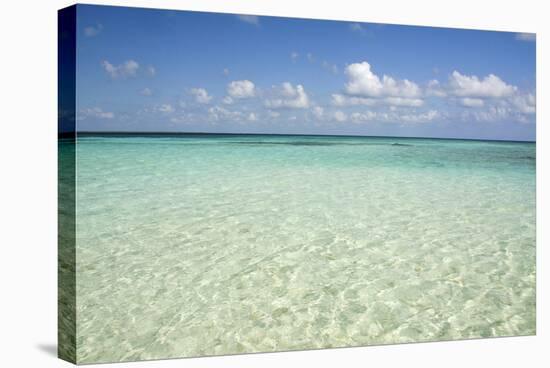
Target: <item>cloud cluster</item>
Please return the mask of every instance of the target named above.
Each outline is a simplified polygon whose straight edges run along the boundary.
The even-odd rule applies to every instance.
[[[347,115],[343,112],[339,110],[338,110],[333,113],[333,118],[338,122],[343,122],[347,121]]]
[[[338,65],[330,62],[326,60],[321,60],[318,61],[316,57],[311,52],[307,52],[304,59],[307,60],[307,63],[320,65],[323,69],[333,74],[339,74],[339,69]],[[299,53],[295,51],[290,53],[290,58],[292,63],[296,63],[300,57]]]
[[[447,93],[439,81],[435,79],[429,81],[425,90],[424,94],[429,97],[443,97],[447,96]]]
[[[478,98],[474,98],[466,97],[460,100],[461,105],[465,107],[480,107],[484,106],[484,100]]]
[[[133,60],[129,60],[119,65],[114,65],[105,59],[101,64],[103,68],[112,79],[122,79],[136,76],[137,73],[140,66],[137,62]]]
[[[229,97],[236,99],[241,99],[254,97],[256,93],[255,87],[254,83],[248,80],[240,80],[236,81],[233,81],[228,84],[226,90]]]
[[[341,106],[339,107],[348,106],[355,106],[360,105],[373,106],[377,104],[377,100],[373,98],[362,97],[350,96],[343,95],[343,94],[336,93],[331,95],[331,104],[335,106]]]
[[[408,112],[404,113],[392,112],[381,112],[375,111],[357,112],[350,114],[350,120],[355,123],[374,122],[401,123],[412,124],[433,122],[442,116],[439,111],[433,109],[425,112]]]
[[[406,79],[402,80],[397,80],[384,74],[381,78],[372,72],[369,62],[363,61],[364,62],[351,64],[347,66],[345,72],[348,78],[348,81],[345,86],[345,90],[347,94],[355,96],[370,97],[390,97],[417,98],[421,96],[421,89],[417,84]]]
[[[254,15],[237,15],[237,18],[242,21],[246,23],[252,24],[257,26],[260,24],[259,17]]]
[[[161,105],[157,107],[157,110],[162,113],[171,113],[175,111],[174,107],[170,104],[161,104]]]
[[[512,97],[508,102],[517,109],[524,114],[536,114],[536,98],[534,94],[529,93],[527,94],[519,95]]]
[[[386,104],[394,106],[421,107],[424,103],[424,99],[414,98],[392,97],[388,97],[383,100]]]
[[[89,37],[93,37],[98,35],[103,30],[103,26],[102,24],[98,24],[94,26],[89,26],[84,28],[84,32],[85,36]]]
[[[311,113],[315,119],[315,120],[320,121],[333,121],[341,123],[348,121],[348,114],[341,110],[330,111],[326,111],[323,107],[319,106],[315,106],[311,108]]]
[[[522,90],[493,73],[485,76],[467,75],[455,70],[442,82],[435,79],[421,85],[409,79],[401,79],[383,74],[376,74],[368,61],[361,61],[345,66],[345,77],[339,90],[331,94],[326,104],[316,99],[312,101],[302,84],[285,82],[267,89],[260,89],[249,79],[233,80],[225,85],[225,96],[217,99],[201,86],[186,90],[195,103],[181,100],[178,111],[169,103],[155,105],[147,112],[163,115],[175,122],[201,121],[215,123],[229,121],[244,123],[266,120],[277,121],[310,121],[336,123],[357,123],[372,122],[408,124],[436,123],[444,121],[505,121],[532,122],[536,109],[536,99],[534,94]],[[155,76],[156,70],[151,66],[144,69],[133,59],[116,66],[106,60],[100,64],[111,79],[124,79],[136,76],[140,72],[144,75]],[[96,107],[80,111],[80,118],[94,117],[98,119],[112,119],[116,115]],[[306,53],[303,58],[337,74],[337,66]],[[153,96],[153,91],[147,87],[138,92],[144,96]],[[298,60],[299,54],[295,51],[289,55],[293,61]],[[224,75],[229,75],[229,70],[224,68]]]
[[[146,96],[152,96],[152,94],[153,94],[151,89],[149,88],[145,88],[140,91],[140,93],[141,95]]]
[[[314,108],[313,106],[312,112],[314,116],[317,120],[319,120],[323,119],[324,115],[324,108],[319,106],[315,106]]]
[[[423,99],[417,98],[390,97],[380,98],[359,97],[355,96],[348,96],[341,94],[331,94],[331,104],[335,106],[355,106],[360,105],[371,106],[384,105],[399,106],[418,107],[423,105],[424,103]]]
[[[481,78],[475,75],[466,75],[454,70],[449,77],[447,85],[443,86],[437,81],[431,81],[428,85],[426,94],[439,97],[450,97],[451,101],[455,101],[460,106],[468,109],[458,114],[462,120],[483,122],[492,121],[515,121],[523,123],[528,121],[527,115],[534,114],[536,110],[536,100],[534,94],[520,91],[518,87],[507,83],[495,74],[490,74]]]
[[[308,108],[310,103],[309,98],[303,86],[299,84],[294,86],[289,82],[285,82],[278,86],[273,88],[274,96],[273,98],[265,100],[265,106],[274,109],[282,108],[299,109]]]
[[[336,64],[332,64],[325,60],[321,64],[322,67],[327,70],[334,74],[338,74],[339,70],[337,65]]]
[[[202,88],[193,88],[190,90],[190,94],[194,96],[196,102],[200,104],[208,104],[212,100],[212,96],[209,95],[206,89]]]
[[[113,112],[109,112],[103,111],[103,109],[99,107],[94,107],[92,108],[86,108],[79,111],[77,119],[80,120],[84,120],[91,117],[99,119],[112,119],[116,116]]]
[[[528,119],[522,114],[517,110],[505,105],[500,106],[491,106],[485,109],[481,109],[465,111],[462,112],[462,120],[467,121],[485,122],[506,121],[514,121],[522,123],[527,123]]]
[[[212,122],[225,122],[229,121],[238,122],[254,122],[259,119],[258,114],[254,112],[245,112],[237,110],[231,110],[223,107],[217,106],[213,106],[208,109],[208,120]]]
[[[512,95],[517,91],[517,87],[507,84],[497,76],[493,74],[490,74],[482,79],[481,79],[474,75],[470,76],[464,75],[455,70],[451,75],[449,79],[449,83],[450,93],[456,96],[464,97],[493,98],[507,97]]]
[[[353,32],[356,32],[363,35],[366,33],[366,29],[359,23],[352,23],[349,25],[349,29]]]

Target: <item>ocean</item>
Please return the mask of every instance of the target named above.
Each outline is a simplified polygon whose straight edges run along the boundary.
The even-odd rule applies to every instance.
[[[417,342],[535,334],[535,223],[535,143],[407,138],[308,136],[173,134],[82,134],[76,148],[76,180],[77,350],[80,363],[102,362]]]

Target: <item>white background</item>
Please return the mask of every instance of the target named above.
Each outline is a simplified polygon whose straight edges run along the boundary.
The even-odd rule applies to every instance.
[[[0,102],[0,362],[1,367],[69,367],[68,363],[56,359],[56,201],[57,65],[57,10],[73,3],[59,0],[33,1],[10,0],[2,2],[0,29]],[[537,284],[537,336],[466,341],[262,354],[132,363],[121,363],[133,367],[220,367],[229,365],[243,367],[366,366],[479,367],[542,367],[544,358],[550,359],[544,348],[549,349],[549,276],[547,271],[550,261],[545,246],[549,239],[548,216],[548,163],[550,134],[547,122],[549,97],[548,93],[550,56],[548,11],[544,9],[545,1],[415,0],[328,1],[298,0],[126,0],[93,2],[104,4],[317,18],[530,32],[537,32]]]

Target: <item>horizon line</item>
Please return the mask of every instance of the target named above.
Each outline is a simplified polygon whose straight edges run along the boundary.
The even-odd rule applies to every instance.
[[[224,135],[233,136],[240,135],[263,136],[305,136],[328,137],[368,138],[386,138],[409,139],[428,139],[451,140],[480,141],[506,142],[517,143],[536,143],[536,140],[493,139],[483,138],[471,138],[449,137],[433,137],[411,136],[371,135],[337,134],[318,134],[296,133],[245,133],[217,132],[196,132],[174,131],[81,131],[79,132],[63,132],[58,133],[58,138],[69,137],[74,136],[78,137],[79,134],[90,135],[96,134],[97,135]]]

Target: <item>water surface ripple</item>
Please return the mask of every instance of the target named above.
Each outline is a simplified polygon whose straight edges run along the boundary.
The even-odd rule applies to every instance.
[[[77,149],[77,354],[81,363],[179,357],[534,334],[535,330],[535,144],[527,143],[388,138],[235,136],[145,137],[80,137]]]

